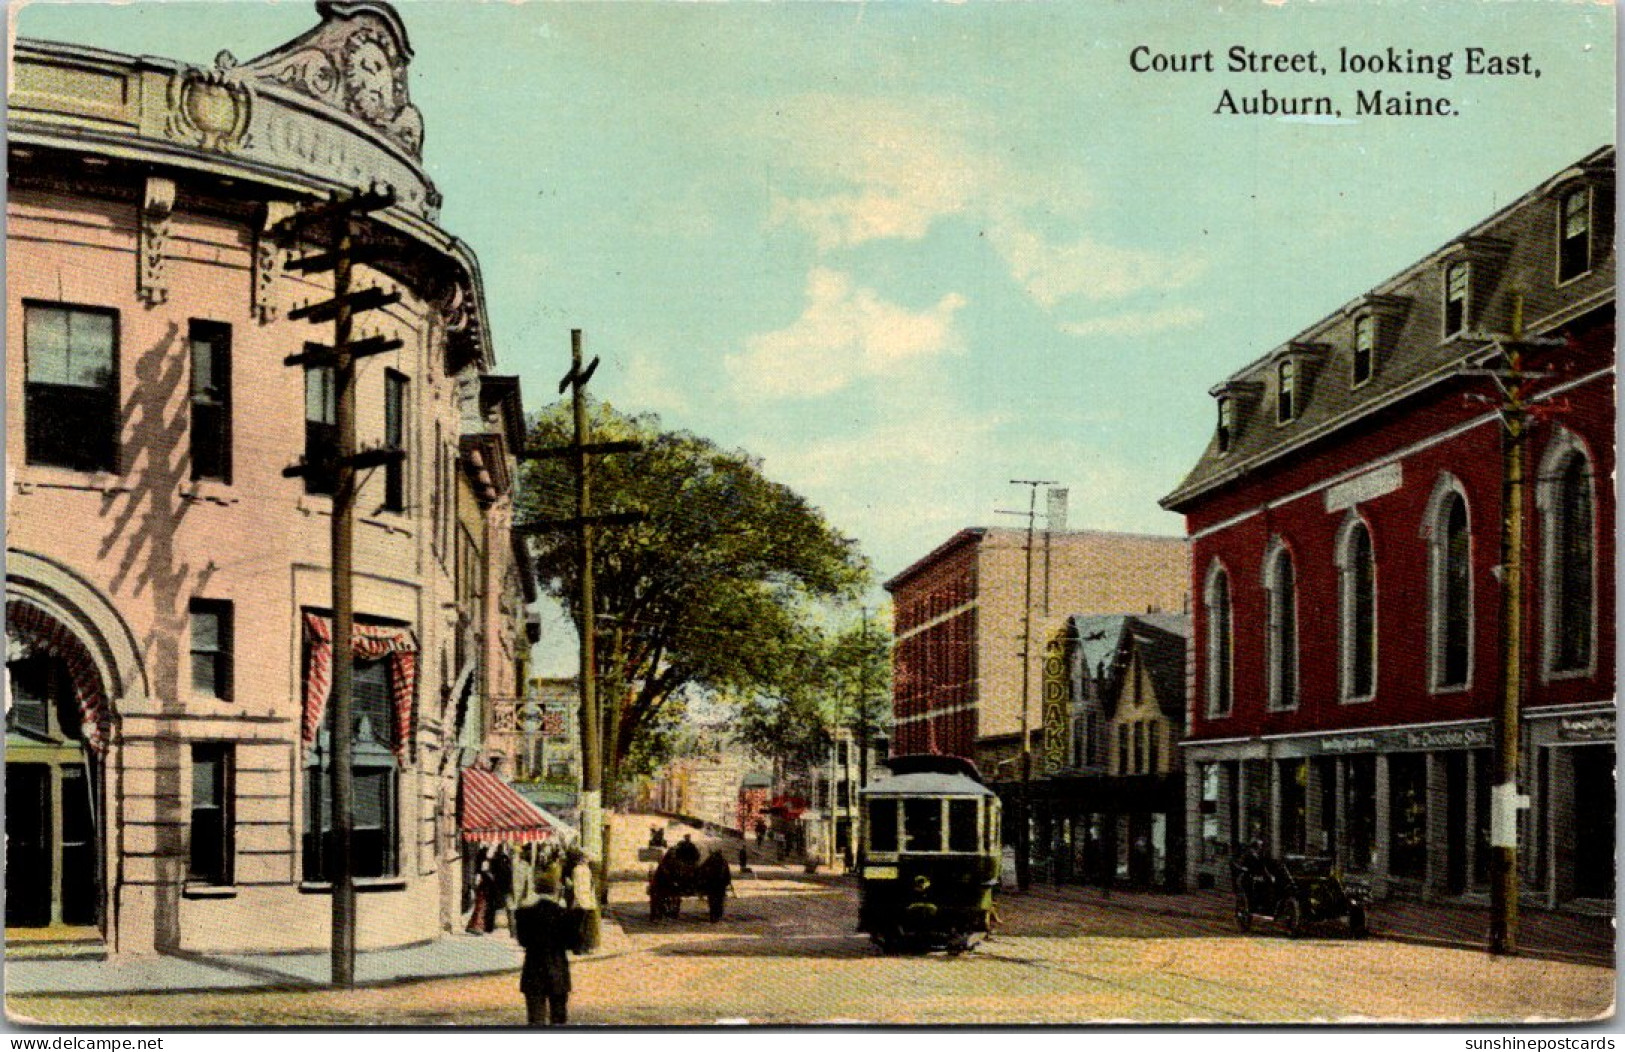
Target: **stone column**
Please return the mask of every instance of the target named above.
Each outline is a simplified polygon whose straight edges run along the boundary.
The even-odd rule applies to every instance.
[[[1202,804],[1202,772],[1206,764],[1187,762],[1184,768],[1184,783],[1185,835],[1186,845],[1184,870],[1186,887],[1195,888],[1199,886],[1199,871],[1207,861],[1202,856],[1203,847],[1201,839],[1203,823]]]
[[[1377,753],[1375,758],[1374,794],[1375,816],[1375,850],[1376,862],[1372,871],[1373,890],[1379,895],[1386,896],[1391,863],[1391,832],[1390,809],[1389,758],[1386,753]]]
[[[1278,857],[1282,854],[1281,813],[1283,794],[1281,764],[1278,760],[1271,758],[1263,761],[1267,788],[1268,843],[1270,853]]]
[[[1320,764],[1312,759],[1307,760],[1307,775],[1305,787],[1305,835],[1306,847],[1311,854],[1316,853],[1326,848],[1323,835],[1324,825],[1322,802],[1324,776]]]
[[[1446,753],[1430,752],[1425,755],[1426,805],[1425,825],[1427,838],[1424,871],[1424,899],[1444,898],[1448,893],[1449,845],[1448,814],[1448,783]]]
[[[1332,845],[1333,855],[1339,865],[1347,869],[1350,863],[1349,840],[1350,818],[1347,805],[1347,757],[1337,757],[1333,759],[1335,791],[1334,810],[1336,818],[1334,823],[1335,841]]]
[[[1545,784],[1546,798],[1532,801],[1534,808],[1530,829],[1538,822],[1545,831],[1549,846],[1544,871],[1536,874],[1534,892],[1545,896],[1546,902],[1553,907],[1574,897],[1575,812],[1577,803],[1575,796],[1572,746],[1530,750],[1538,763],[1539,753],[1544,751],[1548,768]],[[1534,853],[1535,843],[1520,844],[1520,852]],[[1538,786],[1538,779],[1530,777],[1525,784]]]

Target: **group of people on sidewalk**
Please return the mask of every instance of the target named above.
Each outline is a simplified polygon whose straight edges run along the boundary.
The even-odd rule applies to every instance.
[[[525,951],[519,987],[526,1000],[528,1026],[562,1025],[568,1022],[568,1002],[571,986],[569,955],[587,950],[587,915],[596,905],[590,870],[579,847],[545,842],[525,844],[515,849],[506,844],[480,848],[473,861],[472,906],[465,930],[474,935],[494,933],[498,911],[504,914],[508,930]]]

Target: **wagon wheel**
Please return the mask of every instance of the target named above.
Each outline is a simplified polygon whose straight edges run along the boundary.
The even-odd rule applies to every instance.
[[[661,899],[658,893],[652,891],[649,896],[649,917],[651,921],[657,921],[661,919],[663,913]]]
[[[1365,908],[1362,904],[1355,904],[1350,907],[1348,919],[1349,931],[1350,936],[1354,938],[1364,938],[1368,933],[1368,921]]]
[[[1289,935],[1294,938],[1301,937],[1304,933],[1305,920],[1301,902],[1296,897],[1288,897],[1284,903],[1280,912],[1281,920]]]
[[[1243,934],[1250,931],[1252,924],[1252,913],[1250,903],[1245,893],[1237,893],[1234,916],[1237,927]]]

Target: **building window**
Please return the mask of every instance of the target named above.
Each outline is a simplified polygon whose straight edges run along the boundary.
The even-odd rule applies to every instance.
[[[1541,472],[1544,535],[1543,570],[1545,599],[1548,669],[1556,674],[1588,671],[1593,661],[1595,622],[1595,514],[1590,461],[1576,441],[1564,431],[1564,440],[1555,446]]]
[[[305,491],[309,494],[332,495],[336,492],[337,481],[336,464],[338,439],[336,413],[337,398],[335,369],[328,365],[307,365],[305,371]]]
[[[191,479],[231,480],[231,396],[230,371],[231,328],[227,325],[194,320],[190,323],[189,338],[191,359],[190,424]]]
[[[190,605],[190,635],[192,688],[195,693],[223,700],[232,698],[233,608],[229,601],[194,599]]]
[[[1363,384],[1370,379],[1373,373],[1374,358],[1375,320],[1371,315],[1361,316],[1356,322],[1354,331],[1353,374],[1352,381],[1355,387]]]
[[[1465,330],[1468,324],[1468,301],[1470,282],[1470,265],[1465,262],[1456,262],[1447,267],[1444,309],[1444,336],[1448,338]]]
[[[26,362],[25,431],[27,463],[87,471],[116,471],[119,412],[117,382],[117,313],[112,311],[44,304],[26,304],[24,337]]]
[[[1466,503],[1459,492],[1448,490],[1438,504],[1431,522],[1430,562],[1431,629],[1433,684],[1436,689],[1466,686],[1470,675],[1472,602],[1471,585],[1470,535]]]
[[[1156,723],[1146,724],[1147,734],[1147,752],[1146,773],[1155,775],[1159,773],[1159,745],[1160,729]]]
[[[1116,773],[1120,775],[1130,773],[1130,751],[1129,729],[1126,724],[1119,724],[1117,736],[1118,740]]]
[[[352,721],[354,726],[353,755],[354,817],[352,839],[353,874],[358,878],[392,877],[399,873],[396,817],[398,788],[394,744],[394,724],[389,659],[379,660],[355,660]],[[303,840],[303,872],[305,881],[330,882],[333,853],[331,818],[332,803],[331,760],[328,731],[324,727],[307,763],[306,828]]]
[[[1207,635],[1207,674],[1206,678],[1207,700],[1207,713],[1210,718],[1229,716],[1232,705],[1232,660],[1233,652],[1231,602],[1227,574],[1216,566],[1210,574],[1206,593]]]
[[[406,439],[404,424],[407,406],[408,379],[402,374],[390,369],[385,375],[385,406],[384,444],[387,449],[400,451],[402,455],[389,461],[385,467],[385,509],[394,512],[404,512],[406,505],[405,481],[406,477],[405,443]]]
[[[1558,270],[1558,282],[1566,282],[1585,274],[1591,269],[1591,193],[1589,188],[1581,187],[1564,194],[1561,199],[1561,215],[1559,235]]]
[[[1340,636],[1343,700],[1363,700],[1373,696],[1377,648],[1375,563],[1369,530],[1364,523],[1356,519],[1346,530],[1341,547]]]
[[[1277,370],[1278,391],[1277,398],[1278,423],[1286,423],[1294,419],[1295,413],[1296,363],[1289,359],[1279,363]]]
[[[1278,545],[1267,561],[1265,585],[1268,597],[1266,655],[1268,675],[1268,696],[1270,708],[1274,711],[1296,709],[1298,701],[1297,598],[1294,566],[1289,552],[1284,545]]]
[[[188,876],[188,883],[217,886],[231,885],[234,881],[234,800],[232,746],[226,743],[196,743],[192,747],[192,795]]]
[[[1217,401],[1218,420],[1216,433],[1218,452],[1222,454],[1228,453],[1232,445],[1234,434],[1234,400],[1228,396],[1220,396]]]

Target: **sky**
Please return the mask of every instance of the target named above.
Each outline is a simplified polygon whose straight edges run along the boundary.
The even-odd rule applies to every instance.
[[[575,327],[603,363],[591,385],[596,396],[762,457],[765,473],[803,493],[861,545],[884,580],[968,525],[1020,525],[1027,494],[1009,479],[1048,479],[1070,489],[1070,526],[1178,535],[1183,521],[1158,507],[1206,446],[1215,418],[1208,388],[1614,137],[1614,13],[1611,4],[1563,0],[971,3],[489,3],[399,2],[415,51],[409,89],[425,120],[424,166],[446,198],[440,222],[479,253],[500,372],[519,374],[530,410],[554,398]],[[223,48],[246,61],[315,25],[313,3],[31,4],[16,13],[18,33],[206,64]],[[1341,114],[1311,118],[1214,113],[1222,93],[1328,96]],[[1356,90],[1450,98],[1451,117],[1355,116]],[[1323,74],[1230,72],[1232,47],[1288,56],[1314,51]],[[1529,57],[1534,75],[1469,75],[1466,52]],[[1214,72],[1135,72],[1136,60],[1211,52]],[[1339,49],[1382,61],[1384,73],[1342,74]],[[1416,67],[1448,53],[1449,79]]]

